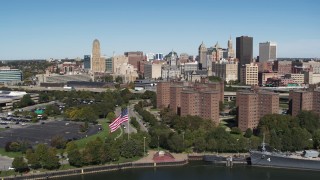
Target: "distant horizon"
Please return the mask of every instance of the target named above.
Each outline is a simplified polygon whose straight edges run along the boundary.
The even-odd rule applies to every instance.
[[[236,50],[236,37],[243,36],[253,37],[253,56],[258,57],[259,43],[269,41],[277,43],[277,57],[292,58],[300,57],[315,58],[320,58],[320,23],[314,23],[319,21],[320,17],[318,10],[320,6],[320,1],[306,0],[284,0],[280,1],[272,0],[267,1],[237,0],[230,0],[226,2],[219,0],[177,0],[173,1],[165,0],[160,1],[144,0],[131,1],[127,0],[111,0],[107,1],[101,0],[56,0],[52,1],[33,0],[23,1],[18,0],[2,1],[0,8],[0,33],[0,60],[47,59],[51,58],[58,59],[82,57],[91,53],[93,39],[99,39],[101,46],[101,54],[112,57],[113,52],[118,55],[128,51],[141,51],[145,53],[161,53],[166,54],[173,50],[179,54],[186,53],[197,57],[198,48],[202,41],[209,48],[218,42],[222,48],[227,48],[227,43],[230,36],[232,37],[233,46]]]

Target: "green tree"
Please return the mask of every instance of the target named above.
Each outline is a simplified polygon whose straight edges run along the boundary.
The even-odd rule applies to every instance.
[[[44,112],[46,115],[51,116],[60,115],[61,113],[58,107],[54,105],[50,105],[46,106],[46,108]]]
[[[20,143],[18,142],[11,142],[10,147],[9,145],[10,151],[16,152],[20,151]]]
[[[248,128],[245,132],[244,137],[248,138],[252,138],[251,137],[253,134],[253,130],[252,132],[251,128]]]
[[[90,141],[85,147],[84,151],[83,152],[83,162],[87,164],[99,164],[101,163],[100,156],[99,152],[103,146],[103,144],[102,140],[98,137],[93,141]]]
[[[22,97],[22,98],[17,104],[18,107],[24,107],[32,105],[36,104],[35,103],[31,98],[30,94],[27,94]]]
[[[107,138],[105,142],[105,144],[103,148],[104,148],[105,151],[106,149],[105,154],[107,155],[106,160],[107,161],[118,161],[120,157],[120,148],[122,144],[122,140],[120,139],[116,141],[115,142],[113,138]]]
[[[117,76],[115,80],[116,82],[121,84],[122,82],[123,84],[123,78],[121,76]]]
[[[44,92],[41,92],[39,95],[39,102],[41,103],[48,102],[50,99],[48,93]]]
[[[313,139],[313,146],[315,149],[319,149],[320,147],[320,129],[316,129],[318,130],[314,131],[312,139]]]
[[[40,168],[41,166],[39,159],[39,157],[34,153],[32,149],[28,149],[26,152],[26,159],[28,160],[28,164],[29,164],[31,168],[36,169]]]
[[[122,145],[121,144],[120,152],[121,156],[125,158],[131,158],[144,155],[143,154],[143,147],[142,143],[135,140],[127,140],[129,141],[124,141]]]
[[[140,125],[136,119],[135,117],[131,117],[130,120],[130,122],[134,127],[137,131],[140,131]]]
[[[47,152],[45,157],[42,160],[43,166],[45,169],[49,169],[50,170],[59,168],[60,164],[59,162],[59,158],[57,157],[57,153],[55,148],[48,148],[48,152]]]
[[[25,162],[23,157],[15,157],[12,163],[12,167],[16,170],[15,171],[21,172],[19,173],[24,172],[28,171],[29,167],[28,169],[28,164]]]
[[[180,134],[175,133],[171,135],[168,141],[168,145],[171,151],[178,153],[182,153],[180,152],[184,151],[183,138],[181,134]]]
[[[104,77],[104,81],[107,82],[113,82],[113,76],[109,75],[107,75]]]
[[[301,111],[297,116],[299,124],[301,127],[306,129],[310,132],[312,133],[316,130],[320,128],[320,120],[319,115],[314,112],[310,111]]]
[[[113,113],[112,111],[107,114],[107,118],[111,123],[116,117],[114,113],[114,111]]]
[[[82,155],[79,150],[77,146],[74,142],[70,141],[72,142],[69,142],[66,146],[66,148],[67,156],[69,160],[69,164],[76,167],[81,167],[83,164],[82,159]]]
[[[194,145],[194,149],[198,152],[202,152],[206,150],[205,149],[207,148],[207,143],[204,138],[198,137],[195,139]]]
[[[52,147],[54,147],[58,149],[64,149],[66,146],[66,140],[60,135],[56,135],[58,136],[54,136],[51,140],[51,143],[50,143]]]
[[[240,128],[236,127],[232,127],[231,129],[231,133],[234,134],[242,134],[242,132]]]

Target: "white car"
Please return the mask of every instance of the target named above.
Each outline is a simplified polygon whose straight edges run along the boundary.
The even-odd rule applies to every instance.
[[[9,167],[8,170],[15,170],[15,168]]]

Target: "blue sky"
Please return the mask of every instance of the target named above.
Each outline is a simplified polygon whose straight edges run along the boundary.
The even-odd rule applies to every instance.
[[[180,54],[184,52],[193,55],[197,55],[197,50],[202,41],[209,47],[213,45],[218,41],[221,47],[226,47],[230,34],[232,38],[235,49],[235,37],[243,35],[253,36],[254,42],[254,56],[258,55],[258,43],[266,41],[275,41],[278,45],[278,57],[320,57],[320,1],[316,0],[219,0],[98,0],[0,0],[0,60],[11,59],[66,58],[83,57],[84,54],[91,54],[92,43],[95,38],[100,40],[102,54],[109,56],[113,54],[122,54],[126,51],[138,51],[168,54],[172,49]]]

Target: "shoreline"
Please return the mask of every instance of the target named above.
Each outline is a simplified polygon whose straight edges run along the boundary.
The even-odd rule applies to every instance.
[[[55,178],[72,176],[89,174],[102,172],[113,171],[124,169],[143,168],[154,168],[161,167],[180,166],[187,165],[191,161],[203,161],[203,157],[206,155],[217,155],[225,157],[236,155],[235,153],[223,153],[219,154],[215,153],[194,153],[190,154],[182,153],[171,153],[175,160],[171,161],[155,162],[153,159],[154,154],[159,151],[150,150],[146,156],[136,161],[124,163],[112,164],[101,165],[89,166],[78,168],[64,170],[48,171],[37,173],[32,173],[24,174],[17,176],[11,176],[1,177],[2,180],[7,179],[42,179]],[[249,153],[241,153],[244,155]]]

